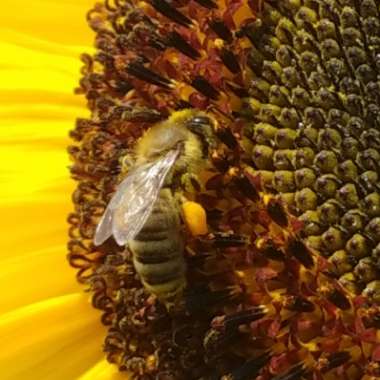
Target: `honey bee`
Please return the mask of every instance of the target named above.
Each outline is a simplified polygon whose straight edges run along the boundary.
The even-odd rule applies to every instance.
[[[210,150],[215,146],[214,132],[217,123],[205,113],[188,109],[176,112],[168,119],[155,125],[147,131],[137,143],[135,149],[135,160],[126,176],[118,186],[97,227],[94,240],[95,245],[99,245],[112,236],[120,246],[128,245],[132,255],[135,268],[146,290],[154,295],[168,307],[174,303],[181,294],[186,285],[186,267],[184,255],[184,242],[181,225],[181,216],[188,225],[193,235],[195,229],[190,227],[198,215],[205,227],[195,233],[200,234],[207,232],[204,210],[194,202],[187,202],[198,206],[190,210],[190,223],[186,218],[186,208],[182,207],[183,215],[181,215],[181,208],[186,200],[184,193],[186,179],[191,182],[203,168],[207,168],[210,162],[208,158]]]

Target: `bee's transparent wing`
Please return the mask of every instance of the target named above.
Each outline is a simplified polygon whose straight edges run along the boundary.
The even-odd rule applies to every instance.
[[[153,162],[139,166],[130,172],[124,180],[119,185],[116,192],[107,207],[97,227],[94,240],[95,245],[100,245],[112,235],[119,245],[124,245],[135,237],[141,229],[152,211],[154,204],[157,199],[167,174],[175,162],[178,155],[178,150],[171,150],[164,156]]]

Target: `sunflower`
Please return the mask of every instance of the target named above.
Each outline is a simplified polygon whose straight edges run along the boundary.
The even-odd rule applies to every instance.
[[[89,49],[91,39],[83,19],[93,1],[45,1],[17,4],[24,12],[15,13],[10,2],[3,2],[2,22],[3,64],[1,83],[7,90],[2,113],[7,129],[1,154],[4,177],[2,189],[4,246],[2,280],[2,311],[0,323],[2,379],[125,379],[127,375],[116,370],[131,371],[134,379],[291,379],[306,378],[331,379],[343,375],[348,379],[374,379],[379,374],[380,362],[377,251],[370,252],[378,242],[378,188],[372,172],[377,171],[378,140],[377,128],[377,86],[365,55],[375,68],[378,62],[378,8],[373,0],[326,0],[211,1],[103,1],[87,13],[90,26],[96,31],[96,52],[82,55],[84,66],[78,92],[86,95],[90,116],[79,98],[71,97],[79,72],[77,56]],[[184,293],[184,310],[172,315],[146,292],[134,270],[129,254],[111,240],[96,249],[92,242],[96,222],[118,183],[122,157],[146,128],[182,108],[206,109],[218,122],[217,134],[223,147],[212,158],[217,173],[195,197],[206,209],[211,235],[195,240],[187,234],[190,289]],[[77,278],[93,291],[92,305],[103,311],[102,320],[109,330],[100,328],[100,315],[92,310],[82,288],[76,286],[64,258],[66,234],[62,219],[68,213],[70,226],[69,262],[79,270]],[[331,209],[338,231],[329,231],[320,211],[327,195],[349,208]],[[347,209],[361,207],[353,216],[370,222],[368,228],[358,226],[358,231],[344,231]],[[67,178],[66,145],[74,162],[70,171],[79,183],[75,190]],[[66,137],[74,122],[78,118],[70,144]],[[365,169],[364,186],[355,177]],[[314,186],[314,170],[323,178]],[[356,185],[364,199],[355,201]],[[74,213],[67,199],[73,191]],[[345,145],[340,139],[341,134],[351,142]],[[341,156],[333,147],[341,143]],[[352,233],[360,234],[350,244]],[[344,134],[342,122],[349,124]],[[351,83],[353,74],[360,82]]]
[[[101,350],[102,330],[98,322],[98,313],[89,306],[88,298],[76,284],[65,258],[67,229],[64,220],[71,207],[69,195],[74,187],[69,179],[67,167],[69,163],[66,151],[68,130],[72,128],[74,116],[87,114],[81,99],[73,95],[79,72],[79,53],[89,49],[91,39],[84,16],[92,0],[69,0],[59,1],[43,0],[14,2],[6,0],[1,3],[0,23],[1,67],[0,71],[1,93],[0,120],[1,160],[1,242],[2,246],[0,284],[2,291],[0,306],[0,333],[2,344],[0,352],[1,379],[115,379],[112,367],[105,367]]]
[[[85,95],[91,114],[89,118],[79,118],[71,135],[74,141],[69,150],[73,161],[71,171],[78,184],[73,196],[74,212],[70,214],[69,262],[78,270],[77,278],[93,292],[92,305],[103,311],[102,322],[108,327],[104,348],[107,359],[138,380],[217,379],[247,380],[256,378],[277,380],[307,378],[331,379],[344,373],[347,379],[369,379],[379,375],[379,282],[378,278],[379,230],[378,143],[378,102],[379,10],[375,0],[280,0],[257,1],[167,0],[106,0],[95,5],[88,14],[88,23],[95,33],[95,54],[83,54],[82,77],[77,92]],[[184,227],[187,287],[175,309],[169,311],[146,289],[136,271],[133,263],[143,258],[121,247],[111,238],[96,246],[93,241],[96,225],[124,175],[130,151],[139,137],[161,120],[183,120],[190,130],[206,116],[184,119],[189,109],[206,111],[213,122],[217,148],[207,158],[214,167],[211,176],[191,196],[205,208],[210,234],[196,238]],[[157,285],[165,281],[152,275]]]

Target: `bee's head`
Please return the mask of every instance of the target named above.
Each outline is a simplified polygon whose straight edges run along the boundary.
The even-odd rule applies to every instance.
[[[187,109],[173,113],[169,119],[155,125],[145,133],[136,146],[136,156],[145,161],[150,161],[160,156],[166,151],[170,150],[178,146],[185,146],[189,138],[189,133],[195,137],[199,142],[201,149],[202,158],[207,158],[212,150],[216,148],[215,131],[217,125],[215,120],[204,112],[191,110]]]
[[[210,151],[216,147],[216,141],[215,136],[216,124],[217,124],[216,120],[204,113],[199,112],[187,120],[186,124],[186,128],[194,134],[198,136],[202,144],[203,149],[203,153],[206,157]]]

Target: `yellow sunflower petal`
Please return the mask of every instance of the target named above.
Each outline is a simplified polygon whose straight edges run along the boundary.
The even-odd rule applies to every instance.
[[[9,201],[5,204],[0,203],[2,217],[0,218],[1,244],[2,248],[0,256],[1,260],[27,255],[31,253],[59,246],[61,247],[61,254],[64,258],[66,250],[65,246],[67,239],[67,225],[65,222],[66,215],[70,212],[72,208],[68,201],[72,188],[71,184],[63,186],[61,183],[61,186],[37,193],[23,194],[18,194],[26,198],[29,197],[29,200],[17,200]],[[47,271],[45,265],[43,270]],[[43,199],[45,195],[45,202]]]
[[[0,139],[1,143],[0,156],[0,206],[3,214],[0,225],[4,238],[3,252],[0,258],[10,257],[64,244],[66,237],[65,217],[71,208],[70,195],[74,187],[68,180],[68,167],[70,163],[65,149],[69,142],[68,131],[73,127],[75,116],[84,116],[87,112],[83,106],[83,100],[73,95],[73,89],[77,84],[80,62],[69,47],[55,43],[34,41],[34,46],[29,46],[25,37],[20,47],[18,39],[14,37],[12,33],[8,33],[8,42],[0,41],[0,46],[4,53],[0,58]],[[86,9],[84,5],[81,12],[83,19],[83,25],[86,30],[84,16]],[[59,46],[63,47],[61,52]]]
[[[95,0],[36,0],[30,1],[26,0],[22,0],[15,2],[11,0],[2,0],[2,12],[0,12],[0,24],[3,29],[12,29],[35,37],[42,38],[65,44],[77,45],[84,44],[88,45],[92,35],[90,30],[85,24],[85,17],[86,13],[94,4]]]
[[[103,358],[102,347],[104,332],[101,327],[99,313],[91,308],[87,297],[75,282],[75,275],[66,262],[66,241],[67,232],[66,215],[71,211],[70,196],[74,186],[69,179],[66,147],[69,143],[68,132],[73,126],[75,117],[87,115],[83,99],[73,95],[73,89],[77,86],[80,66],[79,54],[92,44],[92,33],[85,21],[86,12],[94,5],[94,0],[21,0],[16,3],[10,0],[3,0],[0,16],[0,150],[0,228],[2,239],[0,286],[3,290],[0,311],[0,330],[1,342],[0,357],[1,379],[10,380],[36,379],[73,380],[79,378]]]
[[[80,377],[78,380],[127,380],[128,378],[127,374],[118,371],[116,367],[110,365],[106,360],[102,360]]]
[[[1,380],[8,380],[12,379],[23,380],[37,379],[42,380],[68,380],[75,379],[101,359],[102,355],[101,349],[102,331],[99,327],[99,313],[92,309],[88,304],[86,295],[80,294],[72,294],[50,299],[11,312],[0,316],[0,334],[2,342],[0,353]]]
[[[6,260],[1,260],[2,271],[0,273],[0,289],[8,289],[12,285],[10,291],[2,291],[0,307],[0,315],[23,306],[61,295],[80,291],[80,288],[74,280],[73,272],[67,263],[64,256],[65,246],[57,246],[23,255],[17,255]],[[47,270],[47,268],[55,268],[55,270]]]

